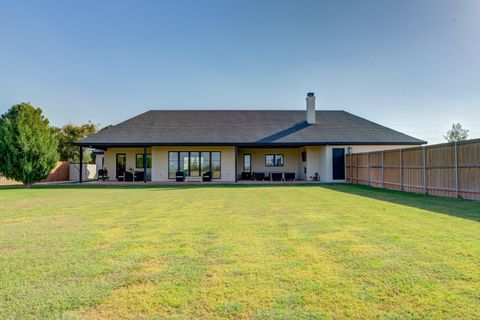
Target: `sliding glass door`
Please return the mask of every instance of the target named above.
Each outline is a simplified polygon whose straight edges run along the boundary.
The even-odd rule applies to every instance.
[[[184,176],[189,176],[189,152],[180,152],[179,155],[179,171],[184,173]]]
[[[204,151],[200,152],[197,151],[183,152],[170,151],[169,154],[169,160],[168,177],[175,180],[177,172],[183,172],[184,176],[202,176],[210,172],[213,179],[221,179],[221,153],[219,152]]]
[[[120,154],[116,154],[116,178],[119,179],[123,179],[125,178],[126,164],[126,154],[124,153],[118,153]]]
[[[215,179],[220,179],[221,177],[221,157],[220,152],[211,152],[211,158],[212,178]]]
[[[201,164],[201,172],[202,176],[207,173],[211,172],[210,153],[211,152],[201,152],[200,160]]]
[[[244,154],[243,157],[243,172],[251,173],[251,154]]]
[[[176,173],[180,171],[179,168],[179,156],[178,152],[170,152],[169,155],[169,168],[168,177],[173,179],[176,177]]]
[[[200,176],[200,153],[198,152],[190,152],[190,165],[189,170],[190,176],[196,177]]]

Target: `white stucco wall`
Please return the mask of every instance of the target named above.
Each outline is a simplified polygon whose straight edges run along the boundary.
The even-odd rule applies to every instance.
[[[322,155],[324,151],[325,147],[319,146],[307,146],[306,149],[306,154],[307,162],[306,160],[307,170],[306,179],[309,180],[313,179],[317,172],[319,176],[320,174],[320,178],[321,180],[322,159]]]
[[[243,154],[251,154],[251,167],[252,172],[264,172],[268,173],[277,172],[295,172],[297,179],[299,176],[299,162],[301,159],[300,148],[266,148],[244,149],[240,148],[238,151],[237,172],[240,178],[241,173],[243,170]],[[283,154],[284,158],[284,167],[269,167],[265,166],[265,158],[266,154]]]
[[[94,164],[83,164],[82,167],[82,177],[83,181],[93,180],[97,178],[97,172],[98,170],[96,165]],[[78,181],[79,179],[80,173],[80,165],[77,163],[70,163],[69,174],[69,180],[72,181]]]
[[[96,154],[95,162],[97,170],[103,168],[103,164],[104,154]]]
[[[301,155],[303,153],[301,152],[306,152],[306,147],[299,148],[299,153],[298,172],[299,172],[298,179],[303,180],[307,180],[307,175],[306,171],[307,165],[306,158],[304,162]]]
[[[131,168],[137,171],[143,171],[143,168],[135,168],[136,154],[143,154],[144,150],[143,148],[108,148],[104,153],[104,168],[108,170],[109,180],[116,180],[116,156],[118,153],[122,153],[126,154],[126,169],[128,170]],[[151,154],[151,149],[147,147],[147,153]],[[152,156],[152,164],[153,162],[153,154]]]

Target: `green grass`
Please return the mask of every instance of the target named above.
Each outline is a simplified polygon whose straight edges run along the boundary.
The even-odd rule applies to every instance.
[[[219,186],[139,187],[39,187],[29,190],[18,188],[0,190],[0,319],[27,319],[31,318],[94,319],[108,318],[163,319],[217,318],[275,319],[371,318],[394,319],[440,318],[480,319],[480,203],[471,201],[437,198],[349,185]]]

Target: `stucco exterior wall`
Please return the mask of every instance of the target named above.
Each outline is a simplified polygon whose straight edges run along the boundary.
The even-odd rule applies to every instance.
[[[98,169],[102,169],[104,166],[104,162],[103,164],[104,158],[104,154],[96,154],[95,162],[97,169],[98,172]]]
[[[314,178],[317,172],[321,178],[322,159],[323,149],[326,147],[318,146],[307,146],[306,149],[306,159],[307,157],[306,165],[307,171],[306,176],[306,180],[310,180]]]
[[[135,168],[136,162],[136,154],[143,154],[144,150],[143,148],[108,148],[104,153],[104,168],[108,170],[108,174],[111,181],[116,179],[116,156],[118,153],[122,153],[126,154],[126,169],[128,170],[131,168],[137,171],[143,171],[143,168]],[[147,147],[147,153],[149,154],[151,153],[151,149]],[[152,168],[153,166],[153,154],[152,156]]]
[[[96,165],[94,164],[84,164],[86,163],[82,164],[82,177],[83,181],[93,180],[97,178],[97,174],[98,170]],[[72,181],[79,181],[80,171],[80,167],[79,163],[70,163],[69,166],[69,180]]]
[[[168,178],[168,155],[169,151],[217,151],[221,152],[221,178],[213,181],[230,182],[235,182],[235,147],[228,146],[200,147],[192,146],[194,147],[180,147],[152,147],[152,181],[175,181]]]
[[[243,171],[243,154],[251,154],[251,172],[264,172],[268,173],[277,172],[295,172],[297,179],[299,176],[299,162],[301,159],[300,148],[264,148],[244,149],[240,148],[238,151],[237,172],[239,177]],[[267,167],[265,164],[265,158],[266,154],[283,154],[284,158],[284,167]]]

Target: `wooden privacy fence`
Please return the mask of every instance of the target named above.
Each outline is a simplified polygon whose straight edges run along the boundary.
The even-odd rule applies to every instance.
[[[50,171],[49,176],[45,179],[40,182],[51,182],[68,181],[69,179],[69,170],[70,166],[69,165],[69,161],[58,161],[55,167]]]
[[[5,177],[0,174],[0,186],[17,185],[22,183],[14,180],[9,179]]]
[[[480,200],[480,139],[459,142],[419,147],[351,154],[346,156],[346,181],[351,183],[362,184],[390,189],[449,197],[472,199]]]
[[[58,161],[54,168],[51,170],[48,177],[40,182],[53,182],[68,181],[69,179],[69,162],[67,161]],[[0,173],[0,186],[14,185],[21,184],[21,182],[13,180],[8,179],[3,176]]]

